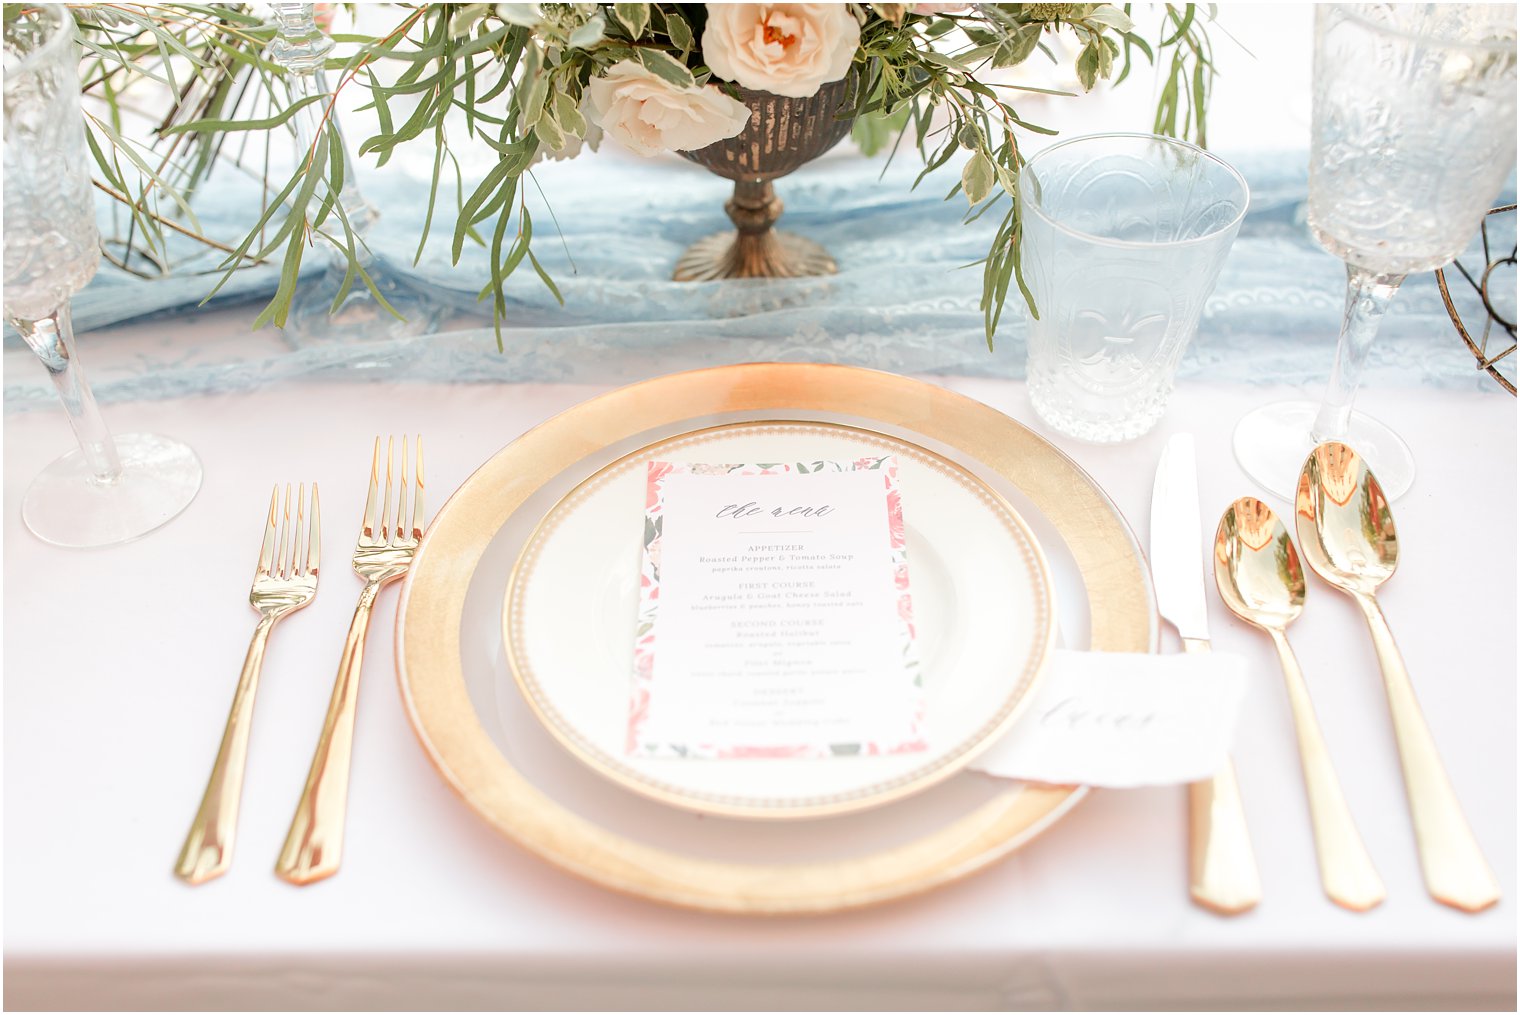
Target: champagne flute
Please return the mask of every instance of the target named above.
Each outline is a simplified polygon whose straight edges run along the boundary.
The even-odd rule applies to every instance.
[[[74,21],[64,5],[48,4],[8,17],[4,26],[4,314],[42,361],[61,399],[80,447],[50,464],[33,481],[23,497],[22,514],[26,526],[41,539],[60,546],[95,547],[127,541],[151,531],[178,515],[199,491],[203,470],[194,452],[175,440],[152,434],[127,434],[114,439],[103,421],[76,356],[68,300],[94,277],[100,254],[81,105]]]
[[[1291,502],[1298,470],[1314,446],[1329,439],[1351,444],[1369,463],[1391,499],[1407,491],[1414,478],[1414,458],[1407,444],[1389,426],[1351,408],[1364,363],[1381,319],[1406,276],[1450,263],[1465,247],[1516,163],[1516,48],[1514,4],[1335,4],[1316,7],[1312,129],[1308,218],[1315,240],[1347,263],[1348,292],[1335,363],[1323,402],[1280,402],[1257,408],[1238,421],[1233,448],[1241,468],[1264,489]]]

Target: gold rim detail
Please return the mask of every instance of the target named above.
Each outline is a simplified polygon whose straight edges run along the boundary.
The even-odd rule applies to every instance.
[[[960,466],[910,442],[856,426],[786,420],[765,420],[727,424],[669,437],[628,453],[578,485],[554,506],[527,541],[509,580],[503,608],[503,632],[508,665],[524,698],[544,726],[570,752],[600,774],[634,791],[671,805],[722,816],[754,818],[816,818],[852,812],[898,800],[951,777],[996,740],[1023,712],[1053,650],[1056,631],[1051,603],[1054,593],[1045,559],[1028,527],[1006,500]],[[564,521],[601,487],[646,460],[741,432],[809,432],[848,437],[917,462],[955,482],[978,499],[999,519],[1021,551],[1030,573],[1035,610],[1031,645],[1014,685],[995,713],[966,739],[919,768],[852,791],[801,799],[709,794],[666,782],[626,764],[597,746],[566,721],[550,701],[527,657],[521,613],[542,547]]]

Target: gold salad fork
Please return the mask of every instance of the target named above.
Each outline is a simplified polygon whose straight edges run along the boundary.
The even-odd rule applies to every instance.
[[[394,437],[387,440],[383,507],[377,512],[381,440],[376,438],[362,530],[353,557],[353,569],[365,582],[344,646],[329,707],[308,777],[276,866],[276,873],[291,884],[304,885],[336,874],[341,858],[358,688],[366,635],[373,604],[382,586],[405,575],[410,566],[424,528],[423,454],[420,435],[416,443],[415,489],[408,517],[407,440],[401,442],[399,486],[393,485]]]
[[[291,522],[292,492],[286,484],[282,524],[279,486],[274,488],[255,575],[248,599],[260,617],[246,655],[221,743],[203,798],[176,865],[175,874],[191,884],[199,884],[223,874],[230,867],[257,685],[269,635],[277,621],[312,602],[317,590],[321,545],[318,489],[313,482],[310,500],[310,519],[306,520],[304,483],[295,495],[296,522]]]

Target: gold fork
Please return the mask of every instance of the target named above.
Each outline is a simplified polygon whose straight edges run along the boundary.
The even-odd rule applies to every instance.
[[[362,666],[365,639],[373,605],[382,586],[404,575],[410,567],[424,527],[423,455],[420,435],[416,444],[415,491],[408,518],[407,439],[401,441],[400,482],[392,515],[394,437],[387,440],[383,509],[376,511],[380,460],[380,438],[376,438],[362,530],[353,557],[353,569],[365,582],[344,646],[329,707],[310,771],[275,870],[282,879],[301,886],[336,874],[341,858],[359,677]]]
[[[311,602],[317,591],[321,541],[318,492],[315,482],[311,490],[309,529],[304,514],[305,492],[303,483],[295,497],[296,519],[291,523],[291,487],[286,485],[282,525],[279,510],[279,486],[274,488],[255,575],[249,598],[260,617],[248,649],[221,743],[202,801],[175,867],[175,874],[191,884],[199,884],[225,873],[230,866],[256,692],[268,638],[276,622]]]

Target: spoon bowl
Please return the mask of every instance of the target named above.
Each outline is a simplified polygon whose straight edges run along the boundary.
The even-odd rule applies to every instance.
[[[1399,544],[1388,498],[1363,459],[1350,447],[1335,441],[1319,445],[1307,459],[1300,474],[1296,499],[1296,529],[1304,554],[1311,568],[1327,582],[1344,590],[1371,593],[1391,577],[1398,564]]]
[[[1234,614],[1250,623],[1265,628],[1284,629],[1302,613],[1306,592],[1305,576],[1298,553],[1284,525],[1266,504],[1256,498],[1244,497],[1232,503],[1221,520],[1215,540],[1215,579],[1222,599]]]

